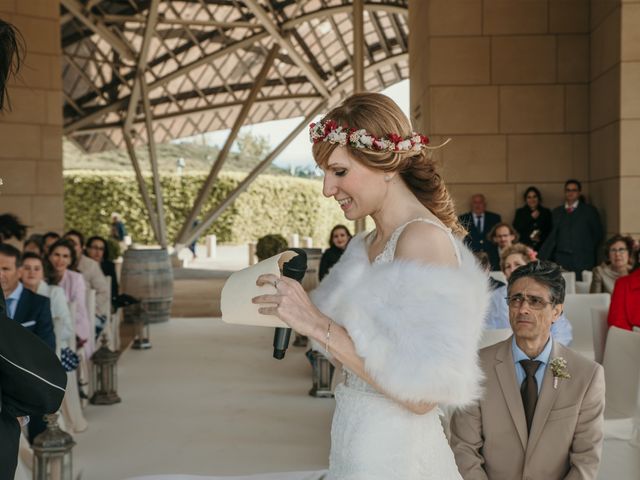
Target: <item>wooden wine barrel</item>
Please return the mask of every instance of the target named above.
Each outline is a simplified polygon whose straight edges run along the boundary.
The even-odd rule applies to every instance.
[[[124,308],[124,322],[133,322],[143,315],[146,321],[153,323],[164,322],[169,320],[173,298],[173,271],[167,250],[158,248],[130,248],[125,250],[121,278],[121,292],[141,300],[141,304]]]

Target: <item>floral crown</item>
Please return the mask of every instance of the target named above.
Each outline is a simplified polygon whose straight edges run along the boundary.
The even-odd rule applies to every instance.
[[[349,146],[353,148],[371,150],[381,152],[400,152],[419,151],[425,148],[439,148],[437,147],[428,147],[429,141],[428,137],[417,133],[413,133],[407,137],[403,137],[395,133],[391,133],[387,134],[383,137],[378,137],[369,133],[364,129],[357,129],[346,126],[341,126],[334,120],[327,120],[316,123],[311,123],[309,127],[310,139],[313,145],[322,141],[343,146]]]

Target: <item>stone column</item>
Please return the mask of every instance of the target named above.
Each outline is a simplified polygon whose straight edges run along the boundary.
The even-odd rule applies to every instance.
[[[43,0],[5,0],[0,3],[0,18],[15,25],[24,37],[26,54],[17,79],[13,79],[9,85],[9,99],[12,110],[0,115],[0,177],[3,181],[0,191],[0,213],[15,213],[25,223],[31,226],[29,232],[61,231],[63,227],[62,126],[62,92],[60,24],[60,2]]]

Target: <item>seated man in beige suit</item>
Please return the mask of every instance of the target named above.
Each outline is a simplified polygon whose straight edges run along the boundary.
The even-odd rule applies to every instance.
[[[481,350],[480,359],[486,379],[484,397],[475,405],[454,413],[451,423],[451,443],[461,475],[466,480],[534,480],[595,479],[600,462],[603,439],[603,419],[605,388],[602,367],[552,340],[549,327],[561,315],[565,293],[565,284],[558,265],[545,261],[534,261],[515,270],[509,279],[508,292],[509,317],[514,336]]]

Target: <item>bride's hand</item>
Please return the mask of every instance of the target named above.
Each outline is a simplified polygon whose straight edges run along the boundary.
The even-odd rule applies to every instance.
[[[300,283],[286,277],[280,277],[270,274],[265,274],[258,277],[256,283],[259,287],[268,284],[274,285],[278,293],[257,296],[252,299],[253,303],[260,305],[259,313],[267,315],[275,315],[301,335],[314,337],[314,333],[322,328],[323,315],[310,300]]]

